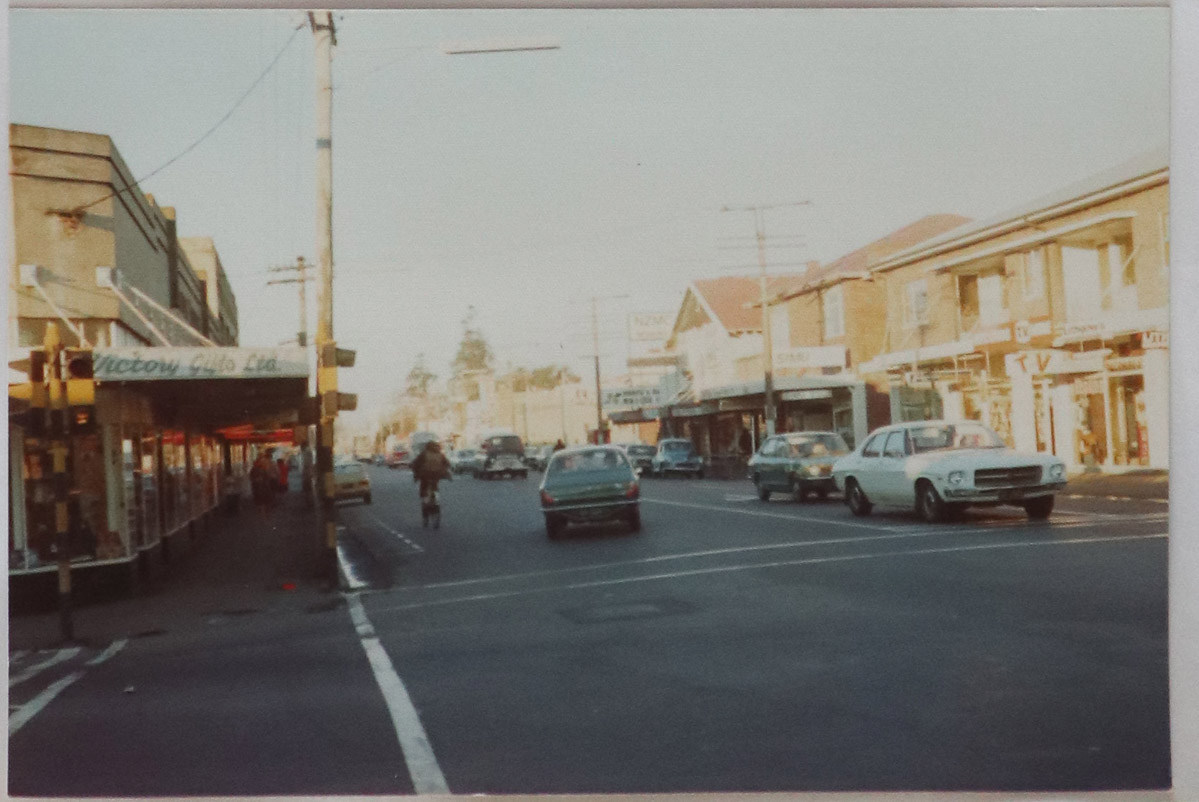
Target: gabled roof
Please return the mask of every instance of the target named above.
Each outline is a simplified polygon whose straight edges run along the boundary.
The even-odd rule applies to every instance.
[[[751,332],[761,332],[760,285],[758,277],[730,276],[710,279],[698,279],[693,281],[689,290],[703,306],[705,310],[731,334]],[[798,275],[789,274],[767,278],[767,297],[771,296],[798,279]]]
[[[1168,180],[1169,160],[1169,146],[1161,145],[1117,165],[984,220],[964,225],[890,256],[871,260],[870,270],[884,270],[940,252],[957,248],[1001,234],[1017,225],[1025,225],[1030,219],[1062,212],[1062,207],[1085,202],[1089,199],[1128,185],[1130,189],[1146,181],[1161,182]]]
[[[897,230],[832,262],[809,271],[780,292],[778,299],[785,300],[817,287],[831,284],[853,277],[863,277],[869,274],[869,266],[873,262],[970,223],[969,218],[953,214],[937,214],[924,217]]]

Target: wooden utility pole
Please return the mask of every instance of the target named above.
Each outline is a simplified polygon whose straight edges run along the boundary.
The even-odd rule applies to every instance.
[[[317,192],[316,243],[319,270],[316,344],[318,359],[316,390],[319,410],[317,461],[317,476],[326,563],[329,579],[337,585],[337,530],[333,472],[334,426],[337,410],[337,367],[333,323],[332,171],[332,50],[336,43],[334,22],[330,10],[307,12],[315,41],[316,113],[316,188]]]

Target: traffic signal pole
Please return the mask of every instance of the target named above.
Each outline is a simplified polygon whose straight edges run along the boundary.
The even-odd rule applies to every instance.
[[[43,346],[45,357],[44,367],[48,402],[47,408],[48,418],[46,430],[52,467],[55,533],[54,546],[57,559],[58,601],[61,639],[65,642],[74,641],[71,563],[69,531],[69,504],[71,481],[68,464],[70,429],[68,411],[67,386],[63,365],[63,347],[57,325],[52,321],[47,323]]]

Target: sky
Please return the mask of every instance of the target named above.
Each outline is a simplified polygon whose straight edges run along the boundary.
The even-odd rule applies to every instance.
[[[622,373],[629,312],[675,312],[689,280],[757,272],[752,215],[721,207],[808,202],[764,213],[771,272],[788,272],[811,260],[827,262],[928,214],[955,213],[981,220],[1166,143],[1169,124],[1169,10],[1161,8],[927,10],[574,10],[339,11],[334,66],[334,329],[338,343],[358,351],[357,367],[342,372],[341,389],[358,394],[367,419],[397,391],[417,358],[445,379],[470,307],[501,368],[564,363],[592,382],[591,296],[597,301],[604,376]],[[213,236],[237,296],[243,345],[274,345],[296,336],[298,299],[294,285],[267,287],[268,268],[315,256],[314,41],[301,13],[281,11],[11,11],[9,20],[9,118],[13,122],[106,133],[139,178],[177,157],[222,118],[269,66],[261,82],[216,131],[141,186],[177,212],[180,236]],[[443,44],[497,39],[554,41],[558,50],[447,56]]]

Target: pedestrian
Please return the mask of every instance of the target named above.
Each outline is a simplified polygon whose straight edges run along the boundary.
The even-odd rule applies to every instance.
[[[286,493],[289,487],[288,480],[289,467],[286,461],[282,458],[276,459],[276,465],[278,476],[278,488],[280,493]]]
[[[562,439],[558,439],[553,448],[553,451],[556,452],[565,449],[566,445]]]
[[[274,497],[277,487],[277,480],[272,477],[273,465],[266,453],[260,453],[253,464],[250,473],[250,478],[253,498],[255,506],[262,514],[264,518],[269,518],[271,510],[274,504]]]

